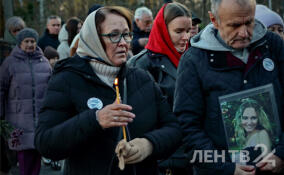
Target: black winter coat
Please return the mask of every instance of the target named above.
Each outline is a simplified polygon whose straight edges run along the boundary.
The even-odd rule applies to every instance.
[[[129,60],[129,65],[135,67],[141,68],[149,72],[156,82],[157,82],[163,93],[167,98],[170,105],[173,106],[173,101],[175,86],[177,70],[175,66],[172,63],[166,55],[165,55],[154,53],[149,50],[145,49],[140,53]]]
[[[155,81],[159,86],[166,97],[171,107],[173,106],[173,100],[177,73],[177,69],[172,63],[166,55],[164,55],[152,52],[149,50],[145,49],[135,56],[128,61],[128,65],[134,67],[141,68],[149,72]],[[190,169],[189,165],[189,161],[186,156],[184,152],[184,148],[180,147],[169,159],[165,160],[160,160],[159,166],[162,172],[166,169],[176,170],[183,174],[189,174]]]
[[[174,112],[179,117],[185,137],[184,140],[187,146],[187,151],[194,155],[194,150],[227,150],[225,135],[218,98],[220,96],[272,83],[273,85],[283,133],[283,110],[284,99],[283,95],[284,81],[284,42],[275,34],[269,32],[250,49],[258,49],[262,55],[250,68],[246,73],[243,73],[243,69],[239,67],[229,67],[226,62],[226,53],[222,52],[217,52],[191,47],[182,57],[178,70],[177,77],[177,85],[175,93]],[[198,163],[198,158],[196,162],[197,174],[201,175],[233,175],[235,168],[235,164],[231,163],[230,157],[226,154],[226,163]],[[279,145],[276,148],[276,155],[284,160],[284,136],[282,132]],[[273,60],[275,67],[273,71],[268,71],[263,68],[263,58],[269,58]]]
[[[136,24],[136,22],[133,22],[134,29],[133,30],[133,38],[131,43],[132,45],[132,49],[133,55],[136,55],[137,54],[145,48],[141,46],[138,41],[141,38],[149,38],[150,32],[145,32],[140,30]]]
[[[57,160],[62,159],[66,159],[66,166],[67,174],[93,175],[94,174],[102,175],[113,174],[132,174],[135,169],[137,175],[147,174],[148,175],[157,174],[157,159],[161,159],[170,155],[177,147],[181,138],[181,133],[179,125],[166,100],[162,95],[161,91],[144,71],[123,66],[118,76],[120,92],[122,98],[124,90],[123,87],[124,77],[127,81],[127,103],[133,107],[132,111],[136,116],[133,122],[128,124],[129,134],[132,139],[139,137],[147,138],[153,145],[153,153],[142,162],[135,164],[135,168],[131,165],[126,165],[126,169],[123,171],[118,170],[118,162],[114,151],[118,141],[122,139],[121,128],[114,128],[102,129],[96,119],[96,109],[89,109],[86,102],[92,97],[100,98],[104,106],[113,103],[116,97],[115,90],[104,83],[95,75],[90,65],[88,60],[76,56],[69,59],[63,60],[56,65],[54,74],[51,78],[43,108],[39,117],[39,124],[36,133],[35,143],[37,148],[43,156]]]
[[[55,49],[57,49],[58,45],[59,47],[60,41],[58,39],[58,35],[50,34],[49,33],[48,29],[46,29],[43,35],[39,40],[38,45],[42,50],[44,53],[45,48],[48,46],[50,46],[54,48]]]

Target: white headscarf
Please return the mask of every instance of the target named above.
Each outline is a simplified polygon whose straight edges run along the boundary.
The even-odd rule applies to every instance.
[[[95,17],[96,13],[99,9],[89,14],[84,23],[81,29],[79,37],[79,41],[78,45],[77,54],[81,57],[88,56],[96,58],[100,58],[102,59],[111,65],[113,65],[110,60],[109,60],[101,43],[97,32],[95,21]]]
[[[96,27],[95,21],[95,17],[96,13],[99,9],[89,14],[84,23],[80,32],[79,37],[79,41],[78,45],[77,54],[81,57],[88,56],[101,59],[108,63],[109,65],[106,64],[95,59],[91,60],[90,64],[92,68],[98,77],[105,83],[109,86],[111,87],[113,86],[113,82],[117,75],[120,69],[120,67],[115,67],[108,58],[102,45],[99,38]]]

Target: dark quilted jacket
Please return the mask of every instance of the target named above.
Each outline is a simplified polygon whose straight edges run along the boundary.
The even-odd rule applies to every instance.
[[[12,147],[9,142],[10,149],[17,150],[21,150],[30,149],[34,148],[34,134],[37,123],[39,110],[40,110],[47,86],[48,81],[51,74],[51,68],[47,59],[43,55],[41,48],[37,47],[36,51],[31,54],[28,54],[22,51],[17,45],[13,50],[10,56],[6,58],[0,68],[0,112],[1,118],[4,118],[12,124],[16,128],[23,129],[23,134],[20,138],[20,145],[16,147]]]
[[[261,55],[253,65],[248,69],[246,73],[243,73],[243,69],[237,66],[231,67],[226,64],[226,52],[210,51],[192,47],[183,55],[178,70],[177,77],[177,84],[175,93],[174,110],[175,114],[179,117],[185,137],[184,140],[187,146],[187,151],[193,156],[194,150],[227,150],[224,128],[219,105],[218,97],[224,95],[272,83],[273,84],[282,128],[282,134],[279,145],[276,148],[276,155],[284,160],[284,150],[283,119],[284,115],[283,110],[284,98],[283,94],[284,82],[284,42],[275,34],[268,32],[263,38],[254,45],[251,49],[256,49],[260,51]],[[218,161],[218,163],[199,163],[197,158],[196,165],[197,174],[201,175],[233,175],[235,168],[235,164],[231,163],[228,154],[225,163]],[[264,57],[272,59],[275,65],[273,71],[268,71],[264,69],[263,62]]]
[[[179,144],[181,137],[180,127],[166,100],[162,95],[158,87],[144,71],[131,68],[123,67],[118,75],[119,79],[119,88],[122,99],[124,102],[124,87],[123,82],[126,77],[127,89],[127,103],[133,107],[132,111],[136,116],[132,123],[128,123],[128,135],[133,139],[139,137],[146,137],[153,145],[153,152],[151,156],[139,163],[135,164],[135,168],[130,165],[126,165],[126,169],[123,171],[118,170],[118,162],[114,151],[117,144],[121,138],[121,128],[117,127],[102,129],[96,118],[96,109],[88,109],[87,100],[93,97],[100,99],[105,106],[114,102],[116,95],[115,90],[104,83],[96,76],[90,65],[88,60],[76,56],[61,61],[56,65],[54,74],[51,78],[43,107],[39,117],[39,124],[36,131],[36,137],[35,142],[37,148],[43,156],[55,159],[66,159],[66,174],[75,175],[91,175],[96,174],[100,175],[115,174],[132,175],[134,169],[137,175],[157,175],[157,164],[156,160],[170,155]]]
[[[145,49],[138,54],[133,57],[128,61],[128,65],[134,67],[141,68],[149,72],[155,81],[161,89],[163,93],[163,95],[167,97],[168,102],[172,108],[173,104],[173,100],[177,75],[177,70],[168,57],[165,55],[154,53],[149,50]],[[162,172],[168,169],[182,171],[183,174],[186,175],[186,171],[190,168],[189,161],[186,154],[184,152],[184,147],[180,147],[169,159],[165,160],[159,160],[159,166]]]
[[[43,35],[39,40],[38,42],[38,46],[42,49],[43,52],[47,46],[50,46],[54,48],[55,49],[57,49],[58,45],[59,47],[60,41],[58,39],[58,35],[50,34],[49,33],[48,29],[46,29]]]
[[[161,89],[163,93],[167,98],[170,105],[173,106],[173,99],[175,87],[176,78],[177,70],[176,68],[169,59],[166,55],[165,55],[154,53],[146,49],[141,52],[129,60],[128,63],[131,66],[144,69],[144,70],[148,71],[157,83]]]

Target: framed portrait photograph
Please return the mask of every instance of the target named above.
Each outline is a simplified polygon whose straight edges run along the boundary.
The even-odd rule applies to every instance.
[[[281,131],[277,107],[274,94],[273,85],[269,84],[267,85],[258,87],[234,93],[222,96],[219,97],[219,100],[225,132],[227,144],[230,153],[235,153],[233,162],[245,164],[240,160],[240,153],[246,153],[249,159],[246,164],[255,164],[265,156],[272,151],[275,146],[279,141],[279,138]]]

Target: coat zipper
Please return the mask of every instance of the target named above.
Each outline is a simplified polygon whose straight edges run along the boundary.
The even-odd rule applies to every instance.
[[[33,111],[34,125],[36,128],[36,122],[35,107],[35,88],[34,75],[32,61],[30,57],[29,58],[28,60],[31,73],[32,79],[32,107]]]

